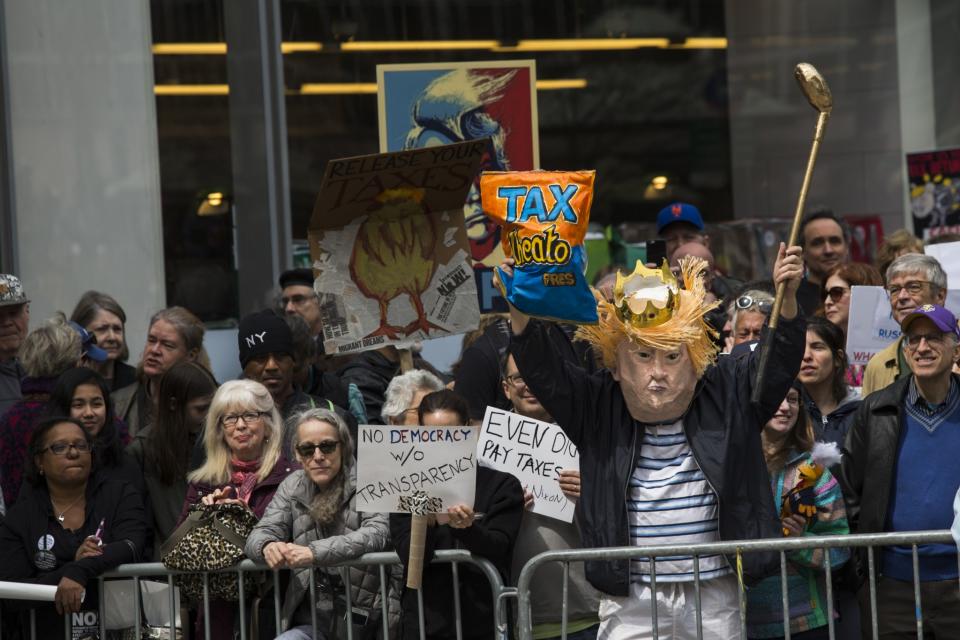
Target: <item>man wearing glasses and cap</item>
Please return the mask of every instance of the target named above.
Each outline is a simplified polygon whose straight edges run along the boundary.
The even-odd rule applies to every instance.
[[[960,353],[960,329],[953,313],[936,304],[922,304],[902,318],[902,353],[911,373],[865,399],[856,414],[844,447],[841,475],[851,533],[895,532],[950,529],[953,518],[952,504],[960,483],[960,377],[951,373],[953,365]],[[938,638],[954,637],[960,625],[960,594],[957,589],[958,567],[956,545],[932,544],[917,547],[919,586],[924,632]],[[911,547],[884,547],[875,554],[879,577],[876,589],[878,623],[884,637],[913,637],[918,633],[915,606],[913,553]],[[870,585],[864,584],[859,591],[862,629],[870,629]],[[859,549],[857,569],[861,581],[868,576],[866,549]]]
[[[17,354],[22,343],[27,334],[29,322],[29,301],[24,292],[20,280],[15,276],[8,274],[0,274],[0,415],[21,398],[21,380],[26,374],[17,359]]]
[[[890,302],[892,318],[901,324],[908,314],[924,304],[944,305],[947,291],[947,276],[936,258],[921,254],[906,254],[893,261],[885,273],[886,289]],[[897,379],[909,375],[910,371],[900,338],[871,358],[865,369],[862,388],[862,397],[891,385]]]

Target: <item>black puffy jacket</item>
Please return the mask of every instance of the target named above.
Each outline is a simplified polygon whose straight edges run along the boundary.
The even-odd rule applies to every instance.
[[[761,349],[743,358],[725,356],[707,370],[698,383],[691,406],[683,417],[684,431],[699,466],[718,496],[719,534],[724,541],[782,536],[777,511],[774,505],[760,437],[762,426],[775,413],[799,371],[805,344],[805,320],[799,316],[793,320],[781,319],[773,344],[770,366],[759,407],[749,403]],[[522,335],[512,336],[511,349],[519,370],[530,389],[579,449],[582,480],[580,508],[583,548],[630,546],[627,506],[628,484],[639,456],[638,435],[645,426],[631,417],[618,383],[606,369],[591,375],[558,357],[541,323],[532,320]],[[630,579],[629,560],[586,562],[586,577],[596,588],[611,595],[628,596]],[[752,553],[743,555],[744,579],[752,583],[778,570],[778,556],[774,553]]]

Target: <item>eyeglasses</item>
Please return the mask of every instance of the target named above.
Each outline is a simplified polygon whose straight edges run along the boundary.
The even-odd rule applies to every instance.
[[[772,309],[772,302],[765,300],[758,300],[748,295],[740,296],[736,301],[736,307],[740,310],[747,310],[753,308],[757,308],[762,314],[769,314]]]
[[[40,450],[39,453],[41,454],[49,450],[55,455],[60,456],[66,455],[71,447],[81,454],[88,453],[92,450],[92,445],[86,441],[79,441],[72,443],[54,443],[45,448]]]
[[[523,378],[520,374],[514,374],[510,375],[506,375],[504,379],[510,384],[516,388],[520,388],[524,386],[525,382]]]
[[[848,291],[849,293],[849,288],[839,286],[835,286],[825,291],[823,297],[825,301],[828,298],[835,303],[839,302]]]
[[[928,346],[939,350],[944,344],[946,334],[942,333],[932,333],[928,334],[916,334],[904,335],[904,344],[912,351],[918,349],[922,340],[926,340]]]
[[[341,442],[332,440],[326,440],[319,443],[304,442],[297,445],[296,450],[299,455],[304,458],[309,458],[313,457],[316,449],[319,449],[323,455],[332,455],[338,448]]]
[[[910,281],[902,285],[892,285],[886,288],[890,298],[894,298],[898,296],[901,291],[905,289],[910,295],[918,295],[923,292],[925,286],[930,286],[932,290],[937,286],[928,281]]]
[[[291,303],[298,307],[310,300],[317,298],[317,294],[310,294],[306,295],[300,294],[296,294],[289,297],[280,297],[281,305],[284,307]]]
[[[241,418],[246,425],[258,421],[267,412],[257,411],[248,411],[241,414],[227,414],[221,417],[220,421],[223,426],[228,427],[235,427]]]

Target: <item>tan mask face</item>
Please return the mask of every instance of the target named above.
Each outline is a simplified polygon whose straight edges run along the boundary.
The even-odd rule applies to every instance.
[[[629,411],[633,418],[642,422],[662,422],[680,418],[686,411],[692,401],[697,381],[696,375],[686,347],[682,346],[675,350],[659,350],[637,345],[625,339],[619,346],[617,353],[617,363],[612,375],[619,383]]]

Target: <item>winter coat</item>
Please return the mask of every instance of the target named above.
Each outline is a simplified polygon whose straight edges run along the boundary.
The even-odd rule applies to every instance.
[[[835,409],[824,417],[815,403],[804,389],[802,393],[802,398],[813,425],[816,440],[823,442],[833,442],[842,447],[856,410],[860,405],[861,399],[857,393],[850,391]]]
[[[866,366],[862,382],[862,396],[865,397],[888,386],[898,379],[909,373],[909,369],[905,367],[901,370],[900,361],[900,356],[902,349],[902,337],[898,339],[870,358]]]
[[[887,531],[888,507],[895,477],[902,428],[904,423],[905,400],[913,375],[903,377],[865,398],[855,415],[844,445],[841,466],[840,480],[843,490],[850,530],[855,533],[874,533]],[[868,568],[867,547],[862,547],[855,550],[857,578],[861,581],[866,580]],[[876,554],[878,573],[882,568],[882,553]],[[953,374],[954,381],[960,382],[960,376]]]
[[[0,469],[3,473],[0,477],[4,501],[8,510],[13,506],[17,499],[22,480],[22,474],[30,438],[35,426],[44,412],[52,390],[56,382],[56,378],[39,378],[25,377],[21,384],[22,399],[12,405],[0,419]]]
[[[796,634],[828,625],[825,576],[826,558],[823,549],[805,549],[787,552],[787,589],[789,604],[791,634]],[[781,575],[769,576],[747,592],[747,614],[748,636],[752,638],[773,638],[783,636],[783,609]],[[809,523],[803,532],[803,536],[845,535],[849,532],[840,484],[827,469],[814,486],[814,501],[817,511],[815,520]],[[773,496],[778,505],[799,482],[799,466],[810,459],[809,453],[795,452],[772,480]],[[849,548],[829,549],[832,571],[836,570],[849,559]]]
[[[291,474],[282,482],[262,518],[248,537],[245,549],[246,555],[253,560],[264,562],[263,547],[272,542],[289,542],[310,548],[314,556],[314,567],[326,567],[357,558],[366,553],[386,550],[389,543],[389,532],[386,514],[358,514],[351,505],[355,492],[355,476],[351,473],[344,490],[344,498],[339,516],[332,525],[318,526],[309,512],[317,487],[302,469]],[[379,570],[376,566],[348,568],[353,605],[377,610],[381,607]],[[294,615],[309,592],[310,569],[295,569],[285,596],[281,614],[282,630],[288,629]],[[398,584],[391,583],[389,593],[390,628],[395,628],[399,617]],[[332,592],[317,588],[318,611],[328,611],[332,605]],[[343,576],[346,572],[332,570],[332,575]]]
[[[773,416],[798,374],[805,346],[805,319],[799,314],[793,321],[782,318],[774,337],[769,365],[758,405],[750,403],[762,347],[743,357],[722,356],[698,381],[691,404],[681,421],[694,458],[718,497],[719,536],[723,541],[777,537],[781,536],[779,518],[769,490],[769,476],[762,451],[760,434],[763,425]],[[645,427],[631,416],[619,384],[607,369],[592,375],[558,357],[541,322],[532,320],[522,334],[513,336],[510,349],[528,387],[579,449],[583,498],[578,502],[583,548],[630,546],[627,491],[641,448],[638,443]],[[630,560],[586,562],[586,577],[599,591],[618,596],[629,595]],[[778,553],[766,552],[743,555],[744,580],[752,583],[778,570]]]
[[[153,415],[150,399],[146,392],[146,387],[140,380],[112,392],[111,397],[113,401],[116,415],[127,424],[130,437],[134,438],[139,432],[145,429],[152,423]]]
[[[51,585],[57,585],[63,577],[69,578],[86,587],[86,597],[83,603],[83,611],[96,612],[98,590],[93,579],[121,564],[143,561],[142,552],[147,529],[141,499],[132,486],[95,474],[87,481],[85,523],[75,532],[64,529],[56,519],[46,486],[31,487],[31,499],[20,500],[8,513],[0,532],[0,580]],[[57,615],[52,604],[27,601],[8,601],[4,605],[15,608],[37,607],[37,638],[63,638],[63,616]],[[75,560],[76,551],[86,537],[96,532],[102,519],[104,524],[101,536],[103,542],[102,555]],[[38,567],[36,563],[45,561],[53,565]]]
[[[292,462],[281,454],[269,475],[261,481],[256,484],[247,502],[247,506],[258,518],[262,518],[275,493],[285,478],[300,468],[298,463]],[[238,488],[230,482],[220,483],[192,482],[188,484],[186,496],[176,526],[180,525],[188,516],[190,506],[200,501],[204,496],[228,485]]]
[[[342,382],[355,384],[362,394],[369,424],[385,424],[381,416],[381,411],[384,401],[384,396],[389,382],[400,373],[400,363],[392,361],[377,350],[359,353],[336,372]],[[414,368],[430,371],[443,380],[444,376],[418,355],[414,355]]]
[[[451,578],[451,566],[447,563],[430,564],[437,549],[464,549],[491,562],[497,569],[505,583],[510,570],[514,546],[523,516],[523,490],[515,476],[478,466],[473,511],[486,515],[469,527],[460,529],[442,525],[428,526],[425,541],[421,592],[424,606],[425,636],[428,640],[445,640],[455,638],[454,601]],[[494,637],[494,616],[490,583],[480,569],[469,563],[458,563],[463,639],[488,639]],[[410,515],[394,513],[390,517],[390,532],[406,573],[410,544]],[[405,589],[403,596],[402,639],[413,640],[419,638],[417,590]]]
[[[13,358],[8,360],[0,362],[0,417],[15,403],[20,400],[22,396],[21,389],[21,382],[26,375],[24,370],[17,359]]]

